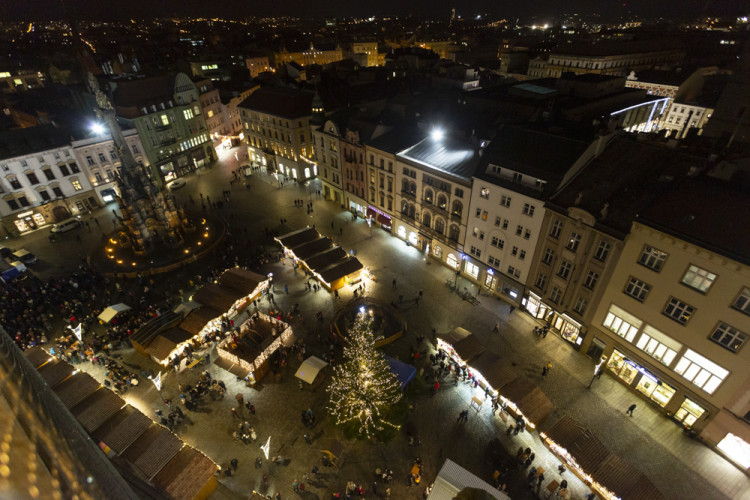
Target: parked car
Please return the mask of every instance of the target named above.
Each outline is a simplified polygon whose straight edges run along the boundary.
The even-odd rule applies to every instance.
[[[62,233],[72,230],[80,226],[81,224],[80,220],[73,218],[61,222],[53,225],[52,230],[51,228],[51,233],[55,234]]]
[[[168,183],[167,186],[170,190],[175,190],[185,186],[186,185],[186,181],[182,178],[178,178]]]
[[[6,259],[11,257],[13,253],[13,250],[9,248],[4,246],[0,246],[0,257],[2,257],[2,259]]]
[[[31,265],[36,263],[37,259],[36,255],[29,251],[25,249],[19,249],[12,254],[15,259],[21,262],[26,265]]]

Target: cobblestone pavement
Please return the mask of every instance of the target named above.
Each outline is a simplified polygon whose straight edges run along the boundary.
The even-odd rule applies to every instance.
[[[188,196],[198,199],[199,191],[217,200],[224,189],[232,190],[232,203],[221,211],[235,232],[247,228],[249,235],[261,235],[264,228],[285,232],[313,223],[323,234],[330,233],[345,249],[356,249],[358,258],[370,269],[378,281],[368,284],[367,293],[387,302],[403,296],[406,303],[424,289],[424,301],[400,308],[408,323],[407,336],[384,349],[390,354],[405,359],[417,333],[430,338],[432,327],[442,334],[460,325],[472,332],[492,351],[514,366],[517,371],[539,384],[556,407],[541,429],[568,414],[589,429],[613,452],[645,473],[668,498],[750,499],[750,479],[699,441],[686,437],[678,427],[607,374],[587,389],[594,363],[557,336],[540,339],[531,333],[535,320],[520,311],[509,313],[508,306],[496,298],[481,296],[478,308],[465,303],[443,284],[455,274],[379,228],[371,231],[363,221],[352,222],[349,213],[312,195],[309,187],[294,185],[282,188],[271,176],[257,174],[250,179],[251,190],[237,183],[229,187],[230,170],[238,167],[230,151],[212,169],[189,178],[187,187],[177,192],[177,199],[189,207]],[[325,391],[300,391],[292,376],[298,363],[293,360],[278,382],[266,376],[258,390],[240,387],[232,375],[213,365],[210,372],[228,383],[227,399],[208,404],[204,411],[189,414],[196,425],[177,428],[178,434],[224,466],[235,456],[241,462],[236,476],[222,479],[215,498],[246,496],[253,488],[270,493],[281,490],[283,498],[292,497],[291,483],[318,462],[321,448],[339,434],[324,418]],[[488,481],[494,469],[485,462],[485,450],[492,439],[497,437],[513,457],[518,446],[531,447],[546,470],[546,480],[561,479],[556,469],[559,462],[542,446],[537,433],[524,433],[511,439],[504,434],[505,425],[484,407],[478,415],[472,411],[467,424],[455,425],[458,413],[469,406],[473,392],[465,385],[444,384],[437,396],[430,398],[424,383],[418,380],[412,389],[414,406],[408,422],[417,428],[423,445],[410,450],[403,433],[388,444],[346,441],[343,465],[339,470],[324,469],[321,481],[311,482],[304,498],[328,498],[331,491],[342,490],[347,480],[369,486],[374,478],[374,468],[387,466],[395,471],[391,498],[420,498],[424,485],[431,483],[445,458],[450,458]],[[311,333],[315,311],[322,311],[328,320],[337,306],[327,292],[305,292],[301,276],[277,262],[267,269],[274,272],[276,287],[289,286],[289,295],[275,294],[283,309],[299,302],[307,326],[297,328],[314,353],[327,348],[317,344]],[[231,417],[232,398],[240,389],[256,405],[257,415],[248,418],[263,443],[271,435],[271,454],[282,454],[291,460],[283,467],[264,463],[262,471],[254,469],[253,462],[260,453],[258,442],[246,446],[231,439],[231,430],[239,421]],[[63,241],[50,248],[45,229],[23,238],[21,242],[40,256],[40,275],[63,273],[81,258],[64,257],[76,247],[89,248],[101,237],[91,223],[92,233],[80,229],[83,242]],[[125,394],[126,399],[153,417],[160,400],[155,388],[147,384]],[[313,445],[305,444],[299,414],[309,406],[321,420],[313,433]],[[416,455],[425,462],[425,483],[408,488],[404,479]],[[534,497],[523,484],[524,471],[513,472],[508,476],[512,499]],[[167,375],[163,395],[174,398],[178,382],[198,377],[198,372]],[[201,268],[199,263],[161,280],[172,285]],[[570,482],[576,499],[589,491],[568,471],[562,476]],[[148,368],[150,362],[130,351],[122,353],[128,361]],[[297,197],[315,204],[312,216],[292,203]],[[633,418],[626,417],[623,411],[636,400],[640,404]],[[540,371],[546,360],[554,364],[549,376],[542,378]],[[112,219],[104,210],[98,214],[102,225]],[[475,289],[468,281],[459,278],[459,286]],[[343,301],[351,299],[351,290],[341,292]],[[502,332],[493,334],[492,328],[499,320]],[[263,473],[270,479],[267,491],[262,484]],[[271,247],[271,242],[258,238],[255,242]],[[399,284],[395,291],[390,284],[394,276]],[[280,226],[281,216],[288,220]]]

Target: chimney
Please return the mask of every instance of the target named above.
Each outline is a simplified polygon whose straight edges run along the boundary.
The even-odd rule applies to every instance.
[[[606,218],[608,214],[608,210],[609,204],[607,201],[602,208],[600,212],[601,219],[605,219]]]

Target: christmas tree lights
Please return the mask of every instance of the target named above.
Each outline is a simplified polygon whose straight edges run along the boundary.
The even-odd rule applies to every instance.
[[[328,390],[329,399],[328,410],[338,424],[354,423],[358,425],[357,434],[361,437],[372,437],[376,432],[384,430],[386,426],[395,428],[399,428],[384,417],[388,409],[402,399],[401,385],[396,376],[391,372],[389,364],[383,355],[375,349],[372,327],[372,318],[365,311],[360,311],[348,332],[347,344],[344,349],[342,362],[333,367],[334,374]]]

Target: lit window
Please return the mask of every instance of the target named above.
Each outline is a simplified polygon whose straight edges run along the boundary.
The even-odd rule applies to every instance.
[[[169,120],[167,116],[168,115],[161,115],[161,121],[163,126],[165,126],[169,125]]]
[[[645,246],[642,254],[638,262],[643,265],[659,273],[668,255],[668,254],[650,246]]]
[[[716,278],[717,275],[691,264],[682,279],[682,283],[702,293],[706,293]]]
[[[489,199],[490,190],[487,188],[482,187],[480,191],[480,197],[481,197],[485,199]]]
[[[642,324],[642,322],[618,307],[614,305],[612,305],[602,325],[629,342],[632,342]]]
[[[575,252],[579,246],[581,239],[581,235],[574,232],[570,233],[570,237],[566,246],[569,250],[571,250]]]
[[[692,350],[688,349],[675,367],[674,371],[704,390],[711,395],[728,375],[728,371]]]
[[[82,186],[80,182],[77,180],[72,180],[71,183],[75,191],[79,191],[82,190]]]

